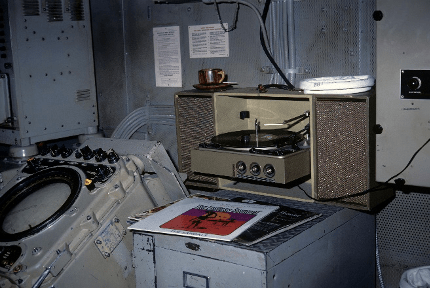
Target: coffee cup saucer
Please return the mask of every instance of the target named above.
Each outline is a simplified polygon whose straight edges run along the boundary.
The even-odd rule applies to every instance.
[[[193,85],[193,87],[199,90],[207,90],[211,91],[220,90],[228,88],[232,86],[230,83],[220,83],[218,84],[197,84]]]

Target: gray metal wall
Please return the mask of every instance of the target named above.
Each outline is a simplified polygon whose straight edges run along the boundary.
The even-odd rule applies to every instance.
[[[135,1],[127,0],[91,0],[94,46],[94,52],[100,121],[100,126],[108,136],[126,115],[140,107],[156,107],[161,105],[173,110],[173,96],[176,91],[190,89],[198,82],[197,71],[203,68],[222,68],[227,72],[229,81],[237,81],[240,87],[256,87],[258,83],[267,84],[270,80],[270,74],[264,74],[259,70],[264,66],[269,66],[269,62],[261,49],[259,38],[259,24],[253,12],[247,6],[240,6],[237,29],[229,33],[230,53],[229,58],[208,58],[190,59],[188,43],[188,26],[218,23],[218,18],[214,6],[196,2],[180,4],[156,4],[148,0]],[[375,8],[375,1],[351,0],[307,0],[294,2],[297,64],[306,74],[297,75],[297,80],[310,77],[369,74],[375,76],[375,24],[371,16]],[[387,287],[396,287],[401,274],[406,268],[424,264],[430,265],[430,250],[428,242],[422,242],[422,235],[429,235],[429,228],[425,221],[429,214],[422,209],[414,210],[413,214],[408,212],[415,207],[422,207],[422,203],[428,203],[428,194],[403,194],[399,193],[397,198],[377,215],[379,240],[383,275]],[[167,88],[155,87],[154,57],[152,27],[179,26],[181,47],[183,84],[181,88]],[[132,137],[161,141],[170,154],[174,162],[177,162],[175,123],[172,121],[161,124],[154,122],[148,122]],[[235,4],[220,4],[222,19],[230,25],[234,15]],[[261,10],[264,4],[253,0],[249,0]]]
[[[193,89],[193,85],[198,83],[197,73],[200,68],[223,68],[228,75],[228,80],[238,82],[238,87],[251,87],[269,83],[271,74],[262,73],[260,68],[271,65],[261,48],[259,37],[259,23],[254,13],[249,7],[241,5],[238,16],[237,29],[229,33],[230,56],[225,58],[207,58],[189,59],[188,26],[219,23],[218,17],[214,5],[207,5],[199,2],[179,4],[155,4],[150,0],[138,1],[115,1],[91,0],[95,63],[101,128],[109,135],[126,115],[135,109],[147,105],[173,105],[173,96],[176,91]],[[373,29],[371,14],[373,10],[372,5],[364,5],[365,1],[347,0],[349,1],[329,0],[327,1],[295,1],[295,33],[297,44],[297,66],[308,73],[298,75],[297,79],[312,77],[345,75],[374,74]],[[154,56],[152,27],[180,26],[180,34],[183,82],[181,88],[167,88],[155,87]],[[133,137],[147,137],[161,140],[176,161],[176,144],[173,136],[175,132],[174,125],[149,125],[153,127],[144,127]],[[219,4],[223,21],[232,25],[236,4]],[[249,1],[261,10],[264,4],[256,1]]]

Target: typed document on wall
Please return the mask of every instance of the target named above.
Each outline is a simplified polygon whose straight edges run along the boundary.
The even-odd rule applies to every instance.
[[[157,27],[153,28],[154,56],[156,80],[156,87],[182,87],[182,72],[181,63],[180,40],[179,26],[172,26],[170,27]]]
[[[226,33],[220,24],[208,24],[206,25],[197,25],[188,27],[189,33],[189,40],[190,58],[202,58],[225,57],[229,57],[229,42],[228,33]],[[224,22],[224,28],[228,29],[228,24]]]

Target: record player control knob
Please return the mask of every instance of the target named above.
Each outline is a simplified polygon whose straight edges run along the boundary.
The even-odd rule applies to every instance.
[[[259,164],[257,163],[251,163],[250,170],[251,174],[255,176],[257,176],[261,173],[261,169]]]
[[[243,174],[246,172],[246,164],[242,161],[238,161],[236,165],[236,169],[238,173]]]
[[[89,160],[94,157],[94,152],[87,146],[83,147],[85,148],[80,149],[81,152],[84,160]]]
[[[266,176],[266,177],[271,178],[275,175],[275,168],[270,164],[266,164],[264,167],[263,172]]]

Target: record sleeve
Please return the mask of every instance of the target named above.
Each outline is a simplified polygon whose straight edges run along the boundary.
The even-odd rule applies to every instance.
[[[227,241],[231,241],[260,220],[279,208],[279,206],[254,204],[226,201],[217,201],[195,198],[185,198],[149,216],[130,226],[128,229],[135,231],[141,231],[161,233],[203,238]]]
[[[233,240],[234,241],[248,246],[259,242],[287,230],[291,229],[321,216],[320,214],[304,210],[281,205],[278,209],[262,219],[250,227]],[[269,204],[264,202],[252,200],[246,203],[250,203]],[[236,198],[231,200],[240,202],[249,200],[242,198]]]

